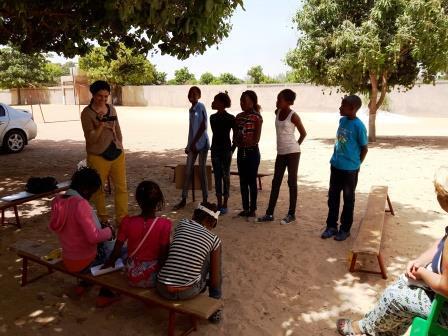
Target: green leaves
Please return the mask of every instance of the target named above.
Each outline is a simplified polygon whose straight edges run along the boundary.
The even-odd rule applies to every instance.
[[[111,60],[107,58],[106,48],[102,47],[96,47],[89,53],[79,59],[79,68],[84,71],[90,80],[106,80],[112,84],[123,85],[134,85],[157,84],[164,82],[166,78],[166,74],[156,73],[155,67],[147,60],[145,56],[132,49],[126,48],[123,44],[119,44],[116,51],[117,59]]]
[[[126,47],[135,49],[138,53],[145,54],[153,48],[159,48],[162,52],[184,59],[193,54],[202,53],[210,46],[217,43],[227,36],[231,28],[229,21],[234,10],[243,4],[241,0],[115,0],[104,1],[84,0],[56,0],[51,2],[51,7],[45,0],[3,0],[0,9],[0,44],[10,43],[24,52],[29,53],[54,51],[67,57],[84,54],[93,48],[93,41],[97,41],[100,46],[108,47],[107,52],[115,58],[118,49],[114,47],[121,41]]]

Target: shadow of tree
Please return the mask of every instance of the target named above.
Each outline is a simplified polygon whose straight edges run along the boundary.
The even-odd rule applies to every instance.
[[[201,322],[198,335],[335,335],[334,322],[339,316],[359,317],[372,306],[387,283],[378,276],[348,272],[348,254],[366,205],[368,193],[358,192],[352,238],[340,243],[333,240],[323,240],[318,237],[325,226],[327,190],[320,181],[314,181],[311,176],[299,176],[298,224],[280,227],[277,222],[260,225],[234,217],[240,208],[238,178],[232,178],[231,185],[230,213],[221,219],[215,232],[223,239],[224,253],[224,322],[218,326]],[[9,248],[18,239],[28,239],[57,245],[56,237],[46,228],[49,218],[49,199],[20,206],[23,228],[18,230],[10,226],[0,228],[0,284],[5,294],[0,303],[0,322],[10,334],[36,335],[36,331],[53,334],[81,329],[96,330],[97,335],[109,335],[124,326],[128,335],[148,334],[165,335],[166,321],[165,313],[130,299],[101,311],[92,309],[94,293],[81,301],[70,300],[65,295],[66,288],[74,284],[74,280],[61,274],[55,274],[24,288],[19,288],[20,261]],[[36,140],[21,154],[4,156],[6,162],[0,172],[0,196],[21,190],[29,176],[54,176],[60,180],[68,179],[79,161],[85,157],[84,143],[74,141],[48,141]],[[390,283],[402,272],[407,261],[425,249],[435,238],[426,230],[435,222],[443,221],[443,211],[426,211],[412,204],[392,199],[397,216],[386,215],[382,246]],[[185,157],[182,150],[159,152],[127,151],[127,172],[130,195],[130,214],[138,211],[132,196],[137,184],[144,179],[151,179],[159,183],[167,200],[167,207],[162,213],[174,221],[182,217],[190,217],[195,204],[189,203],[183,212],[170,212],[172,202],[177,201],[180,194],[172,182],[172,170],[162,166],[174,163],[184,163]],[[288,204],[287,183],[284,179],[276,211],[278,217],[287,212]],[[267,204],[270,188],[268,179],[260,193],[259,212],[263,212]],[[377,268],[376,258],[360,258],[367,267]],[[272,170],[275,161],[263,160],[262,169]],[[43,311],[38,316],[55,318],[44,320],[30,315],[39,310]],[[108,197],[108,205],[112,206],[113,198]],[[39,267],[33,267],[31,272],[38,271]]]

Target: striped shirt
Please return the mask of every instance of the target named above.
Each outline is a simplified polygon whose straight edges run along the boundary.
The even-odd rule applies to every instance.
[[[170,246],[168,257],[158,276],[158,281],[164,284],[174,286],[188,286],[200,281],[204,263],[211,252],[218,248],[221,244],[220,238],[195,221],[188,219],[181,219],[174,232],[173,240]]]
[[[261,130],[257,130],[262,127],[263,118],[259,112],[254,111],[249,113],[247,112],[242,112],[237,115],[235,122],[237,131],[234,135],[234,143],[239,147],[252,147],[258,145]]]

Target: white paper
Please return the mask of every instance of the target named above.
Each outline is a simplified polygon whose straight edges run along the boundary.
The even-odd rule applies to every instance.
[[[91,267],[91,273],[93,276],[97,276],[120,270],[123,268],[124,268],[124,264],[121,258],[118,258],[115,263],[115,267],[110,267],[105,269],[101,269],[103,266],[103,264],[97,266]]]

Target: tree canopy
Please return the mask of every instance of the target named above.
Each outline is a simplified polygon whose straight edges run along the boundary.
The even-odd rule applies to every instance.
[[[190,72],[188,68],[184,67],[177,70],[175,70],[174,77],[169,83],[172,84],[180,85],[189,84],[194,84],[196,83],[196,79],[194,74]]]
[[[207,85],[212,84],[216,79],[214,75],[210,72],[206,72],[202,74],[199,81],[201,85],[202,84]]]
[[[137,53],[134,50],[126,48],[123,44],[120,44],[120,48],[117,53],[117,60],[108,60],[107,55],[106,48],[102,47],[97,47],[84,56],[79,58],[79,68],[84,71],[90,80],[106,80],[112,84],[121,85],[136,85],[155,84],[162,79],[164,81],[163,74],[161,79],[161,74],[156,72],[154,67],[145,56]]]
[[[114,56],[119,49],[119,43],[123,43],[126,47],[134,49],[137,53],[145,54],[156,47],[164,53],[183,59],[194,53],[202,53],[210,46],[217,43],[228,36],[231,26],[229,20],[234,10],[239,6],[243,6],[242,0],[118,0],[101,1],[93,0],[55,0],[50,2],[43,0],[3,0],[0,5],[0,44],[11,44],[26,53],[47,52],[52,51],[70,58],[76,55],[84,55],[93,48],[95,40],[100,46],[107,47],[108,54]]]
[[[39,54],[32,54],[30,55],[24,54],[15,49],[9,48],[0,48],[0,88],[4,89],[11,88],[37,87],[39,86],[56,84],[59,80],[59,77],[64,73],[60,65],[51,63],[46,59],[45,55]]]
[[[258,66],[253,66],[248,70],[247,74],[249,77],[251,82],[252,82],[255,84],[259,84],[264,82],[266,76],[264,75],[262,66],[260,65],[256,65]]]
[[[383,102],[387,92],[397,86],[406,89],[411,89],[419,78],[425,82],[434,82],[438,72],[448,69],[448,1],[436,0],[371,0],[361,1],[339,0],[305,0],[302,9],[298,11],[295,21],[301,34],[297,48],[287,55],[287,62],[295,71],[295,81],[302,81],[339,88],[346,93],[369,93],[369,139],[374,142],[376,137],[375,123],[376,113]]]

